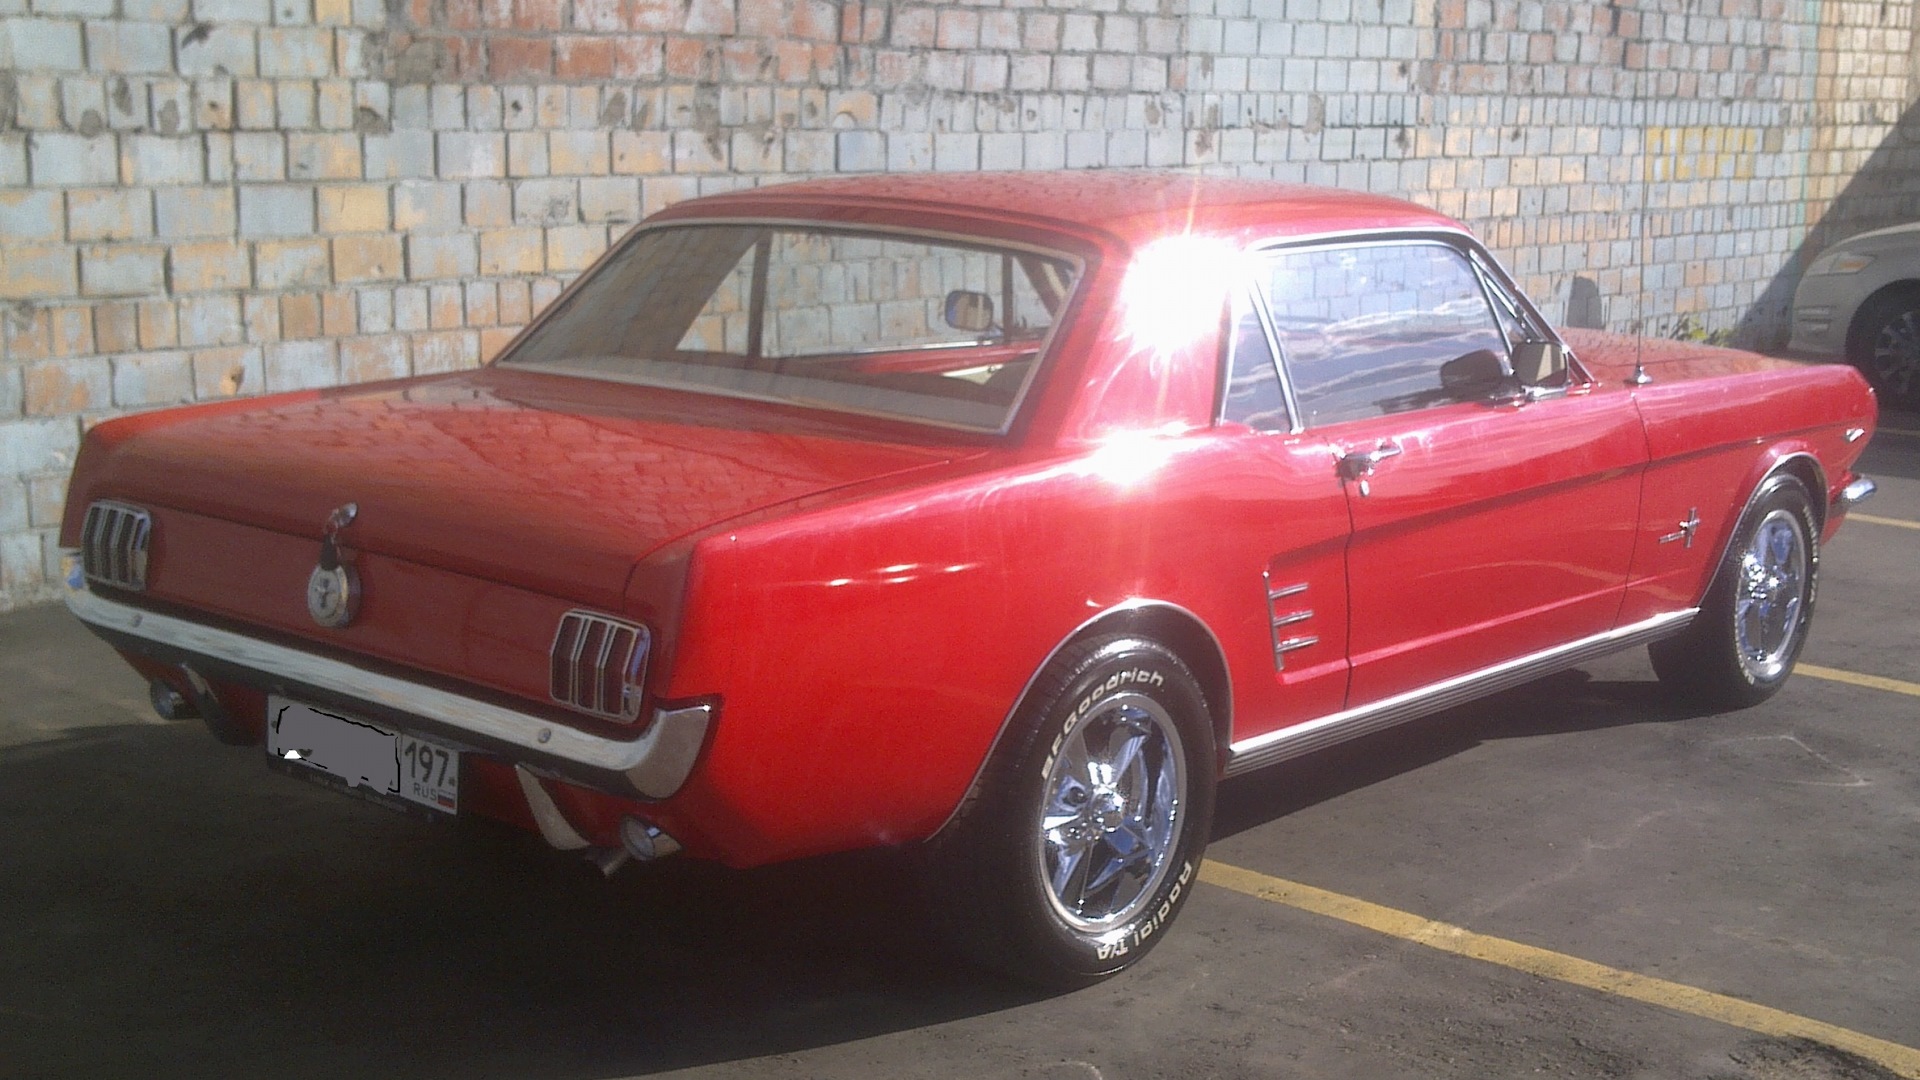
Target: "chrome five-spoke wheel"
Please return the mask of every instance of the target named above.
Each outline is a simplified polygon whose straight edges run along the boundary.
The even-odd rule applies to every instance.
[[[1695,704],[1717,709],[1744,708],[1765,701],[1785,683],[1806,640],[1815,597],[1818,562],[1818,525],[1807,483],[1783,471],[1767,479],[1744,510],[1731,542],[1692,623],[1680,635],[1653,643],[1649,649],[1656,675],[1682,697]]]
[[[1735,634],[1739,658],[1754,680],[1764,682],[1778,679],[1790,663],[1797,644],[1806,589],[1808,558],[1800,520],[1787,509],[1773,509],[1760,521],[1741,556],[1734,598]]]
[[[1161,938],[1195,888],[1210,829],[1218,758],[1207,696],[1182,657],[1156,639],[1116,632],[1067,644],[1044,665],[982,772],[977,791],[930,846],[924,866],[930,904],[943,933],[964,955],[1016,978],[1052,987],[1080,987],[1137,963]]]
[[[1140,694],[1122,694],[1104,701],[1098,711],[1076,722],[1066,733],[1046,775],[1037,851],[1050,902],[1064,923],[1096,934],[1129,921],[1150,901],[1166,873],[1184,809],[1185,755],[1177,725],[1157,701]]]

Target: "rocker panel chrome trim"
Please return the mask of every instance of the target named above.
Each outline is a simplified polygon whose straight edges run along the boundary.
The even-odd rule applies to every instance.
[[[1694,618],[1697,608],[1667,614],[1430,685],[1377,702],[1233,743],[1224,775],[1233,776],[1304,755],[1516,686],[1573,665],[1676,633]]]
[[[66,604],[78,618],[96,628],[219,661],[371,703],[528,752],[535,759],[555,759],[599,772],[620,774],[642,798],[663,799],[675,794],[692,770],[712,720],[712,706],[703,704],[672,710],[657,710],[646,732],[634,740],[609,739],[571,728],[546,718],[359,667],[349,663],[111,600],[83,588],[68,591]]]

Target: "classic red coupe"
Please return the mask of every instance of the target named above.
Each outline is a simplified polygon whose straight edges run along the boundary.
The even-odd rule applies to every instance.
[[[681,203],[636,227],[483,369],[148,413],[97,425],[80,452],[64,524],[72,610],[146,675],[162,714],[201,717],[222,740],[261,745],[273,766],[421,814],[497,817],[611,866],[680,852],[741,867],[873,845],[917,847],[940,922],[964,952],[1030,979],[1072,985],[1126,968],[1157,941],[1194,887],[1219,781],[1643,643],[1663,683],[1714,707],[1751,706],[1780,688],[1808,636],[1821,544],[1874,485],[1852,471],[1877,412],[1858,373],[1687,344],[1557,332],[1461,225],[1410,203],[1337,191],[1165,173],[1077,173],[849,178],[743,191]]]

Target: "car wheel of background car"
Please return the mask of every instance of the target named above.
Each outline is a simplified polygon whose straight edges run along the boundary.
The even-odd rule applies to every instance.
[[[1071,646],[1050,662],[995,750],[969,801],[927,851],[928,904],[949,940],[967,957],[1026,981],[1061,988],[1088,984],[1135,963],[1162,935],[1193,888],[1211,825],[1217,765],[1205,698],[1187,666],[1158,642],[1111,635]]]
[[[1773,476],[1746,511],[1699,615],[1683,634],[1653,644],[1649,650],[1657,676],[1691,702],[1718,708],[1742,708],[1764,702],[1785,683],[1805,642],[1815,600],[1818,534],[1806,486],[1791,476]]]
[[[1848,338],[1848,357],[1864,374],[1884,399],[1903,404],[1920,404],[1920,288],[1905,288],[1878,295],[1864,305],[1853,321]]]

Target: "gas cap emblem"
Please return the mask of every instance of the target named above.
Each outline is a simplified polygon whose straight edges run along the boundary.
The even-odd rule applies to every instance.
[[[356,615],[360,596],[360,583],[355,569],[341,560],[338,544],[338,535],[357,515],[356,503],[347,503],[332,511],[325,525],[318,564],[309,576],[307,587],[307,604],[310,615],[320,626],[337,629],[347,626]]]

